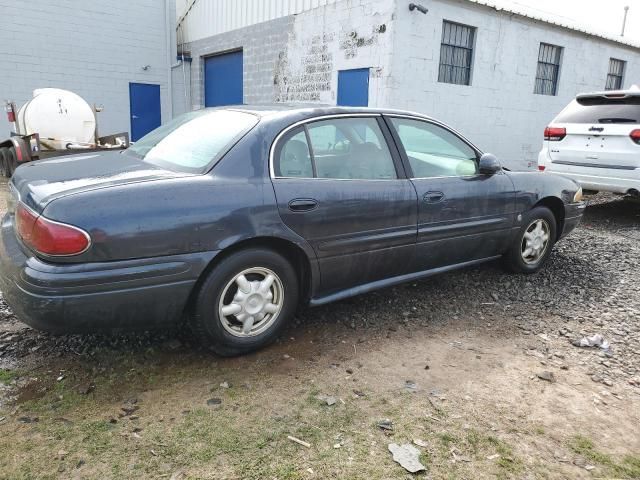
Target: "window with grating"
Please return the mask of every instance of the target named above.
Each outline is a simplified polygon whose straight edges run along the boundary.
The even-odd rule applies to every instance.
[[[440,60],[438,80],[439,82],[463,85],[470,85],[474,38],[476,28],[451,22],[445,20],[443,23]]]
[[[544,43],[540,43],[534,92],[535,94],[550,95],[556,95],[558,82],[560,62],[561,60],[562,47]]]
[[[623,79],[626,61],[613,58],[610,58],[609,67],[605,88],[607,90],[615,90],[622,89],[623,85]]]

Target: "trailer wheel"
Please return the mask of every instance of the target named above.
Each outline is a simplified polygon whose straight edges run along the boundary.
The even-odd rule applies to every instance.
[[[6,166],[7,164],[7,178],[10,178],[13,174],[18,165],[17,160],[16,152],[14,147],[8,148]]]
[[[1,148],[0,149],[0,176],[4,177],[8,177],[8,149],[9,148],[3,147]]]

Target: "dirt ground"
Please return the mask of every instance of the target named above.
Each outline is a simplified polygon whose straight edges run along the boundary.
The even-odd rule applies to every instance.
[[[303,311],[276,344],[253,355],[223,360],[196,347],[192,338],[180,332],[54,337],[31,330],[16,319],[5,304],[0,301],[0,478],[326,479],[465,478],[640,478],[640,287],[635,286],[640,259],[640,204],[630,200],[596,197],[580,229],[557,245],[549,265],[540,273],[528,277],[504,273],[497,262]],[[388,444],[415,444],[426,470],[412,475],[393,461]],[[574,346],[571,342],[598,332],[612,345],[608,349]],[[307,443],[307,447],[289,439],[288,435]]]

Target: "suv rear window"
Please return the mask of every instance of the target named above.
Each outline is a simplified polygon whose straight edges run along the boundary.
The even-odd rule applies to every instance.
[[[605,123],[616,124],[633,123],[637,124],[640,123],[640,97],[636,97],[616,99],[601,97],[590,97],[572,101],[554,120],[553,123],[583,123],[590,124]]]

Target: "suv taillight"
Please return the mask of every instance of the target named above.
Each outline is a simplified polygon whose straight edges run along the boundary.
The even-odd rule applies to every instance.
[[[17,206],[15,216],[16,232],[25,244],[37,252],[49,256],[67,256],[80,254],[88,249],[90,245],[90,237],[86,232],[74,226],[52,221],[34,212],[20,202]]]
[[[640,145],[640,129],[635,129],[630,133],[630,137],[635,143]]]
[[[566,134],[566,129],[559,127],[549,127],[547,126],[544,131],[544,139],[550,141],[560,141],[565,138]]]

